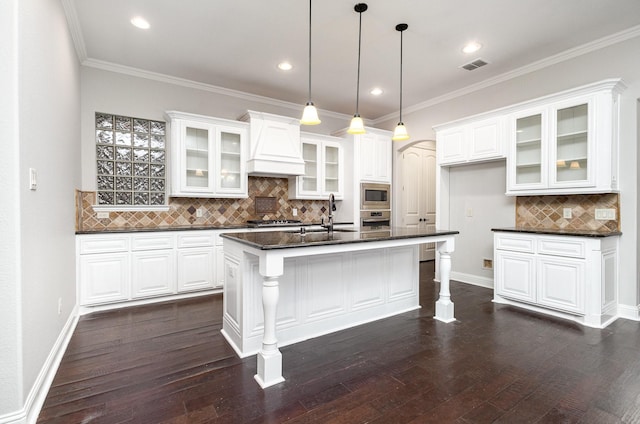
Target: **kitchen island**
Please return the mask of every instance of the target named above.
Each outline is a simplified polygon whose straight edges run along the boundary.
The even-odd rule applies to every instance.
[[[456,231],[443,231],[409,228],[391,228],[374,231],[360,231],[356,229],[336,229],[332,231],[275,231],[256,233],[224,233],[224,309],[222,333],[241,357],[257,354],[257,370],[256,381],[264,388],[284,381],[282,374],[282,356],[277,346],[290,344],[419,308],[419,244],[435,242],[439,253],[440,296],[435,306],[435,319],[445,322],[454,322],[454,306],[450,299],[449,278]]]

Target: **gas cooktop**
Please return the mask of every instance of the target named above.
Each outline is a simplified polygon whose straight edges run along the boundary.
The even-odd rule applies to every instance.
[[[284,219],[280,220],[247,220],[246,222],[248,226],[253,227],[278,226],[293,226],[302,224],[300,220],[295,220]]]

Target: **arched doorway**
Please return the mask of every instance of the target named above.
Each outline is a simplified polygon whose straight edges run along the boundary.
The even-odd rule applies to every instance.
[[[407,227],[435,228],[436,216],[436,153],[434,141],[418,141],[398,151],[396,158],[397,168],[395,190],[395,207],[396,225]],[[432,242],[421,246],[420,253],[420,261],[433,260],[435,256],[435,246]]]

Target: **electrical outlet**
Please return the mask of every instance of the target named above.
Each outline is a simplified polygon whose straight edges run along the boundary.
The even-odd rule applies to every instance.
[[[595,209],[595,219],[598,220],[616,220],[616,213],[615,209]]]
[[[97,218],[100,219],[108,219],[109,217],[109,212],[97,212]]]
[[[199,217],[203,217],[204,212],[203,209],[204,208],[198,208],[196,211],[196,217],[201,218]]]
[[[570,208],[563,208],[563,218],[568,219],[570,219],[572,216],[572,209]]]
[[[298,215],[298,211],[297,208],[293,208],[292,210],[292,214],[294,217]]]
[[[466,210],[466,217],[473,217],[473,209],[471,207],[467,207]]]

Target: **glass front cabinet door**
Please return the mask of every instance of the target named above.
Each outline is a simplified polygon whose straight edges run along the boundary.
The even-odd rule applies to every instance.
[[[245,167],[248,124],[243,122],[226,120],[191,114],[171,111],[166,113],[171,127],[171,197],[225,197],[240,198],[247,197],[247,176]]]
[[[590,101],[586,99],[577,103],[573,102],[568,105],[557,105],[552,108],[553,124],[551,142],[552,150],[550,184],[555,187],[565,187],[590,186],[594,185],[591,166],[592,148],[589,114],[592,107]]]
[[[555,100],[551,99],[537,108],[510,114],[510,147],[507,162],[507,195],[533,195],[599,193],[610,193],[618,190],[618,161],[617,154],[619,141],[617,128],[620,92],[624,87],[620,81],[611,79],[579,88],[573,93],[565,92]]]
[[[343,151],[339,138],[324,135],[305,133],[301,134],[302,154],[305,165],[305,175],[289,178],[289,199],[327,199],[330,194],[334,194],[336,199],[343,199]]]
[[[541,110],[532,110],[515,115],[512,120],[512,141],[511,166],[511,189],[539,189],[544,187],[547,182],[546,148],[544,140],[547,122],[545,113]]]
[[[245,168],[245,159],[243,153],[243,140],[246,139],[246,129],[224,127],[217,127],[217,149],[218,153],[216,156],[217,161],[216,168],[217,172],[216,183],[216,192],[219,194],[247,194],[247,178]]]
[[[214,140],[215,134],[208,125],[192,122],[182,122],[180,126],[184,144],[181,157],[182,167],[181,166],[180,191],[184,192],[205,193],[213,191],[213,176],[211,172],[212,166]]]

